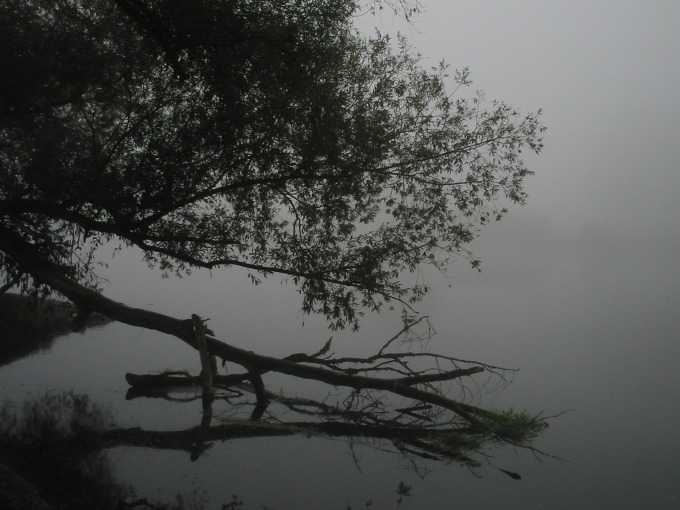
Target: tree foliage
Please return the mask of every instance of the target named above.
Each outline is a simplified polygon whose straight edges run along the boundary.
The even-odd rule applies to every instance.
[[[278,272],[293,281],[302,293],[304,311],[325,314],[333,327],[355,326],[364,309],[376,310],[395,299],[408,307],[428,290],[422,282],[403,275],[427,263],[444,270],[451,256],[468,255],[465,247],[482,224],[501,218],[508,203],[525,201],[524,178],[531,173],[520,158],[523,149],[540,152],[542,128],[536,114],[523,115],[504,104],[461,94],[470,83],[466,69],[449,76],[446,64],[427,70],[404,38],[362,35],[352,23],[359,5],[344,0],[4,0],[0,10],[0,230],[29,244],[36,255],[60,267],[66,276],[81,284],[96,287],[94,250],[112,240],[142,249],[148,263],[157,265],[167,274],[183,274],[194,268],[245,267],[254,279]],[[7,282],[23,274],[23,286],[39,285],[12,250],[2,249],[0,273]],[[446,83],[457,86],[453,94],[446,89]]]

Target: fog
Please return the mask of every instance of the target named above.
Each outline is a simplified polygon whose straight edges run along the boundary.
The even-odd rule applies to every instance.
[[[458,502],[475,502],[477,508],[679,508],[680,472],[678,468],[680,414],[674,404],[680,384],[677,367],[680,360],[680,201],[677,197],[680,187],[680,4],[676,1],[586,1],[423,0],[421,13],[408,27],[385,11],[377,22],[383,31],[406,30],[428,66],[445,59],[454,68],[469,66],[475,89],[484,90],[488,99],[500,99],[526,113],[542,109],[547,131],[542,155],[527,155],[527,164],[536,174],[526,182],[530,197],[525,207],[512,207],[506,219],[483,230],[470,248],[482,259],[482,273],[475,272],[462,259],[451,266],[448,280],[437,273],[425,273],[434,291],[418,306],[439,332],[429,347],[449,354],[520,369],[510,387],[482,395],[482,404],[559,414],[538,446],[563,460],[512,459],[513,451],[497,454],[525,477],[520,484],[456,482]],[[156,271],[146,271],[139,252],[118,253],[105,271],[104,294],[132,305],[182,317],[195,313],[211,319],[209,325],[223,340],[266,354],[282,355],[320,348],[331,334],[322,319],[300,315],[301,301],[294,288],[274,276],[254,288],[240,269],[197,273],[183,280],[161,279]],[[368,316],[358,333],[334,332],[336,352],[368,353],[400,328],[397,315]],[[424,481],[421,494],[445,493],[449,474],[440,470]],[[145,331],[136,332],[137,358],[144,352]],[[429,508],[449,508],[440,500],[432,501]]]

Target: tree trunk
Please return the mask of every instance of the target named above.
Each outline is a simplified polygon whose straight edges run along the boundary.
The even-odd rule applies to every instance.
[[[10,230],[0,226],[0,249],[15,260],[23,270],[31,274],[36,281],[47,285],[80,306],[100,313],[114,320],[130,325],[154,330],[174,336],[195,348],[199,348],[195,333],[194,323],[191,319],[181,320],[155,312],[131,307],[114,301],[68,278],[60,267],[40,257],[33,246]],[[436,405],[452,411],[472,425],[481,429],[485,428],[483,422],[477,417],[494,414],[477,407],[447,398],[442,395],[414,388],[408,384],[408,378],[386,379],[346,373],[257,354],[238,348],[206,335],[207,351],[223,360],[242,365],[256,379],[252,382],[257,386],[260,375],[272,371],[300,378],[319,381],[330,385],[361,389],[369,389],[387,391],[401,396]]]

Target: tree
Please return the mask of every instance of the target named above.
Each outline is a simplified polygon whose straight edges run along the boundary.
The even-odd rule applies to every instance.
[[[452,255],[478,262],[466,249],[481,225],[502,218],[506,204],[525,201],[524,178],[531,174],[520,157],[523,149],[539,152],[542,146],[538,114],[522,115],[503,103],[455,96],[446,91],[447,65],[426,71],[404,37],[362,36],[351,23],[359,6],[348,0],[7,0],[1,4],[0,153],[0,271],[5,283],[18,281],[24,291],[60,292],[85,310],[97,310],[117,320],[169,332],[195,345],[193,323],[124,307],[97,293],[96,248],[109,241],[141,249],[150,265],[158,265],[165,274],[188,274],[192,268],[247,267],[253,280],[278,273],[299,287],[304,312],[324,314],[332,328],[356,327],[363,312],[400,303],[409,324],[413,305],[428,290],[425,284],[406,275],[426,263],[444,271]],[[273,367],[271,360],[255,359],[209,339],[210,352],[249,365],[263,363],[259,371]],[[452,76],[458,91],[471,83],[466,69]],[[306,365],[278,359],[275,369],[287,369]]]

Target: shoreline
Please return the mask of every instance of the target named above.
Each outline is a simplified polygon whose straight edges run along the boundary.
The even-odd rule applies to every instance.
[[[74,319],[77,313],[76,307],[71,302],[49,298],[32,306],[29,301],[29,297],[15,293],[5,293],[0,296],[0,366],[21,358],[39,349],[44,349],[49,347],[54,339],[60,336],[72,333]],[[80,332],[84,332],[87,328],[105,325],[111,321],[107,318],[98,314],[92,314]]]

